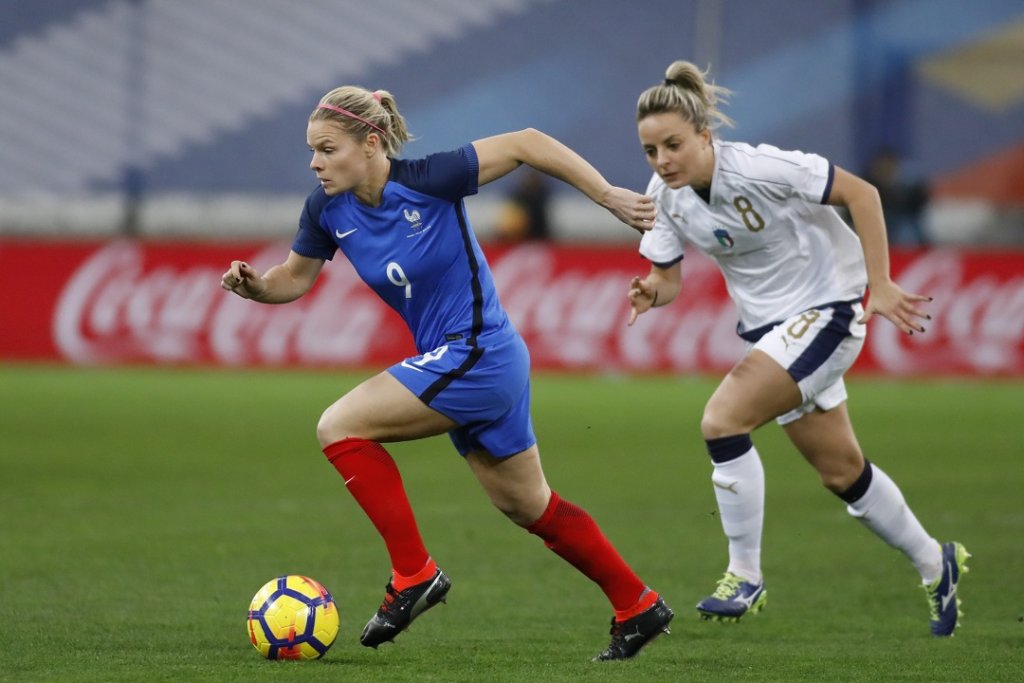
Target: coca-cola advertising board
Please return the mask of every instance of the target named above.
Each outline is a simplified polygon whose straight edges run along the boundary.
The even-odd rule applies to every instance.
[[[289,243],[254,243],[110,241],[99,243],[23,241],[0,240],[0,361],[59,361],[82,365],[139,363],[319,367],[383,367],[415,352],[404,323],[363,284],[341,255],[323,269],[318,285],[302,299],[285,305],[263,305],[241,299],[219,288],[220,277],[232,259],[245,259],[261,270],[284,260]],[[501,300],[531,349],[533,366],[544,369],[625,372],[723,372],[743,353],[743,343],[735,334],[736,314],[716,266],[693,251],[683,263],[683,292],[674,303],[642,316],[633,327],[626,327],[629,310],[625,295],[630,278],[646,273],[648,265],[631,247],[533,244],[512,248],[486,248]],[[854,369],[904,375],[1024,375],[1024,251],[924,250],[892,253],[893,275],[905,289],[935,297],[925,306],[932,316],[925,334],[905,335],[879,316],[869,323],[868,341]]]

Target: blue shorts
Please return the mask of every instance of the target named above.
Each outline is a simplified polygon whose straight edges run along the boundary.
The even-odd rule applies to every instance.
[[[481,337],[477,346],[470,346],[461,341],[447,344],[425,354],[408,358],[388,368],[388,372],[430,407],[455,421],[460,426],[448,433],[457,450],[464,456],[469,452],[482,450],[496,457],[506,457],[522,452],[536,443],[530,412],[529,354],[525,343],[518,334],[500,334],[491,338]]]

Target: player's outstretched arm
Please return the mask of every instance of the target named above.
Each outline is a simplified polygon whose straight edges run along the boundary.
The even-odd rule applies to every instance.
[[[836,166],[834,181],[828,204],[847,207],[863,248],[868,277],[868,285],[870,294],[864,315],[858,322],[865,323],[876,313],[883,316],[907,334],[926,331],[920,321],[930,319],[929,315],[918,307],[917,303],[932,300],[928,296],[906,292],[891,280],[887,237],[883,211],[877,190],[870,183]]]
[[[639,315],[656,306],[663,306],[673,301],[678,295],[681,290],[681,265],[677,263],[667,269],[652,265],[651,270],[647,277],[642,279],[638,276],[633,278],[627,295],[631,306],[630,316],[627,324],[632,327]]]
[[[265,303],[286,303],[299,298],[311,289],[323,265],[323,260],[305,257],[292,251],[284,263],[274,266],[261,274],[245,261],[232,261],[230,268],[222,276],[221,285],[223,289],[230,291],[243,298],[250,299]]]
[[[624,188],[613,186],[588,162],[575,152],[557,140],[537,130],[530,128],[473,141],[479,164],[478,186],[482,186],[506,175],[522,164],[526,164],[538,170],[568,183],[585,194],[591,200],[607,209],[622,222],[641,232],[652,229],[656,212],[652,198]]]

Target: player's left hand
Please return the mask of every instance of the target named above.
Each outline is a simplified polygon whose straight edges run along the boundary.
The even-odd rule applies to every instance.
[[[607,193],[602,204],[621,221],[641,233],[652,229],[656,215],[656,209],[652,198],[625,188],[613,186]]]
[[[907,293],[895,283],[890,280],[880,285],[876,285],[870,289],[870,295],[863,316],[857,321],[863,325],[876,313],[883,316],[905,333],[909,335],[915,332],[926,332],[920,320],[930,320],[931,316],[918,307],[916,303],[931,301],[933,297],[917,294]]]

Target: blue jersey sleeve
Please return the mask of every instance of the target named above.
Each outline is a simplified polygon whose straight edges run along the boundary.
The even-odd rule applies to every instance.
[[[330,200],[322,188],[318,186],[307,198],[302,212],[300,216],[298,231],[293,242],[292,251],[306,257],[327,260],[331,260],[337,248],[335,241],[321,224],[320,218],[324,208]]]
[[[393,159],[390,180],[427,195],[454,202],[476,193],[478,189],[479,164],[475,149],[470,143],[456,150],[432,154],[424,158],[409,161]]]

